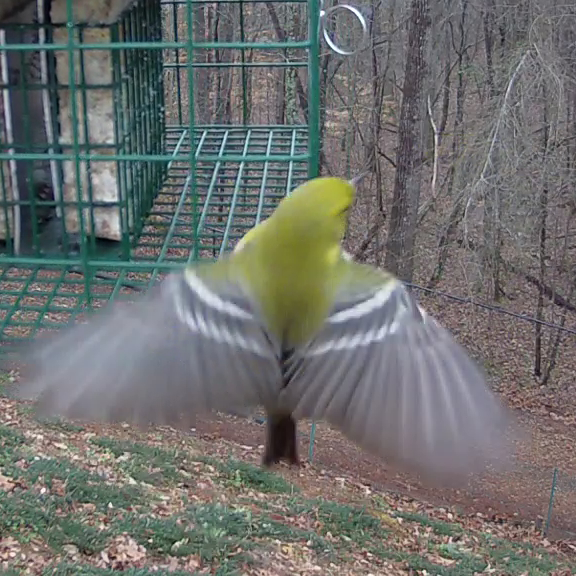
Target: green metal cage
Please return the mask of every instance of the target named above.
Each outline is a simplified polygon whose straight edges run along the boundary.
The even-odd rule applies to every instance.
[[[245,232],[271,213],[280,199],[305,180],[317,175],[319,150],[319,32],[321,28],[321,7],[318,0],[294,0],[275,4],[261,1],[138,0],[111,20],[85,18],[77,0],[52,0],[51,12],[44,1],[34,23],[0,24],[0,112],[0,338],[3,348],[69,322],[90,308],[146,289],[168,271],[195,260],[215,258],[232,247]],[[278,27],[278,19],[293,23],[288,34]]]

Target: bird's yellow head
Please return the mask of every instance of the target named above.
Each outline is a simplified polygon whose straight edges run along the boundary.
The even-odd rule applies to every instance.
[[[260,231],[260,227],[264,225],[261,222],[260,224],[252,228],[239,240],[234,249],[235,252],[239,252],[247,245],[251,243],[253,239],[257,237]]]
[[[355,198],[355,182],[333,177],[320,177],[308,181],[294,190],[291,195],[283,200],[276,210],[274,217],[279,221],[289,223],[296,233],[304,236],[315,235],[323,235],[326,240],[340,242],[345,232],[349,210]]]
[[[250,289],[261,306],[263,315],[267,318],[269,329],[285,342],[294,344],[301,341],[320,326],[328,311],[331,300],[331,291],[335,290],[334,271],[342,259],[341,242],[346,229],[348,213],[354,201],[356,182],[332,177],[311,179],[294,190],[291,195],[283,199],[271,216],[248,232],[236,247],[234,257],[236,262],[242,265],[242,271],[249,279]]]

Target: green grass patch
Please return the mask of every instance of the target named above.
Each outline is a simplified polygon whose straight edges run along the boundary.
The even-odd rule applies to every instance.
[[[102,510],[111,506],[118,508],[130,507],[144,502],[144,495],[139,487],[131,485],[124,486],[107,482],[105,478],[78,467],[66,459],[28,458],[27,467],[14,466],[5,466],[5,473],[15,479],[24,480],[31,485],[40,480],[51,490],[56,479],[62,482],[64,487],[64,497],[68,502],[91,503]]]
[[[9,389],[13,382],[12,376],[8,373],[0,370],[0,397],[7,397],[9,394]]]
[[[147,567],[122,570],[126,574],[145,576],[153,574],[191,574],[152,569],[161,562],[167,564],[170,557],[196,556],[203,562],[202,569],[221,576],[240,574],[280,542],[307,558],[311,556],[322,571],[328,562],[347,567],[368,553],[372,553],[372,573],[381,573],[383,561],[400,563],[405,570],[441,576],[473,576],[490,566],[499,574],[542,576],[560,570],[576,573],[576,569],[560,557],[528,543],[518,543],[467,530],[465,525],[438,520],[431,515],[396,510],[378,496],[365,500],[366,507],[321,498],[307,499],[296,486],[269,470],[231,458],[224,460],[189,453],[184,449],[155,446],[108,437],[91,439],[86,449],[58,446],[61,457],[51,458],[34,454],[24,435],[16,428],[0,424],[0,473],[15,481],[9,492],[0,492],[0,537],[11,536],[24,544],[42,541],[57,553],[69,553],[68,544],[77,547],[81,564],[62,562],[45,569],[43,574],[110,576],[119,570],[94,568],[88,559],[106,549],[114,537],[126,532],[148,551]],[[82,430],[63,421],[42,422],[45,439],[65,445],[67,436]],[[199,469],[202,478],[209,474],[226,498],[225,503],[197,501],[197,497],[210,498],[211,492],[194,492],[193,485]],[[403,520],[397,529],[372,512],[382,512]],[[149,487],[125,482],[127,474],[138,482],[146,482]],[[166,507],[150,507],[149,502],[166,502]],[[169,497],[176,499],[172,516]],[[20,566],[16,556],[13,573]],[[100,460],[102,468],[91,467]]]
[[[9,535],[25,543],[33,537],[40,537],[52,548],[59,550],[66,544],[74,544],[83,554],[94,554],[104,548],[108,537],[108,533],[97,529],[87,523],[87,519],[71,512],[63,499],[52,497],[43,498],[27,492],[14,495],[0,494],[0,536]]]
[[[394,512],[394,517],[402,518],[409,521],[414,522],[426,527],[430,527],[438,536],[455,536],[463,533],[463,528],[459,524],[453,523],[449,523],[435,519],[423,514],[402,512]]]
[[[299,492],[298,487],[293,484],[288,482],[280,476],[258,466],[231,458],[223,462],[215,461],[209,463],[216,468],[229,484],[240,490],[254,490],[262,493],[281,494],[294,494]]]
[[[237,551],[247,551],[253,548],[256,540],[269,539],[278,539],[288,542],[313,542],[316,549],[326,551],[332,548],[314,533],[284,524],[261,514],[253,515],[251,511],[243,508],[230,508],[216,503],[189,507],[185,513],[166,518],[146,517],[134,514],[128,514],[112,523],[115,532],[128,532],[142,545],[159,555],[166,554],[177,556],[198,555],[206,562],[212,563],[220,562],[234,554],[236,563],[249,561],[249,557]]]
[[[546,575],[558,568],[557,560],[553,557],[543,548],[535,547],[527,543],[517,543],[486,535],[483,537],[485,549],[492,565],[506,567],[506,574],[517,575],[528,573],[535,576]],[[571,565],[571,572],[576,574],[576,565]]]
[[[19,431],[7,426],[0,425],[0,474],[9,475],[8,470],[12,468],[12,464],[18,460],[20,456],[20,448],[26,443],[26,438]]]
[[[252,545],[249,539],[250,523],[243,513],[215,505],[211,506],[191,508],[187,514],[168,518],[157,518],[128,515],[115,525],[115,530],[130,532],[137,542],[159,555],[185,556],[196,554],[206,563],[221,563],[233,557],[236,564],[247,561],[248,557],[239,550],[247,551]]]
[[[378,519],[362,508],[327,500],[319,499],[308,500],[294,499],[288,504],[288,513],[294,516],[307,516],[315,520],[320,534],[325,535],[329,533],[336,537],[341,536],[344,544],[349,543],[364,546],[376,539],[386,538],[387,532]]]
[[[26,440],[25,436],[17,430],[8,426],[0,425],[0,458],[3,453],[9,453],[15,449],[25,444]]]
[[[39,422],[46,428],[67,433],[79,433],[84,431],[86,427],[58,418],[51,418],[49,419],[40,419]]]
[[[52,499],[43,499],[29,492],[25,492],[15,495],[0,492],[0,535],[10,535],[17,538],[21,534],[32,532],[38,534],[45,532],[57,521],[56,506]]]
[[[184,480],[180,470],[185,467],[186,457],[185,453],[181,451],[165,449],[140,443],[123,441],[107,437],[92,439],[91,443],[110,452],[119,460],[119,466],[137,482],[144,482],[156,486],[162,486]]]

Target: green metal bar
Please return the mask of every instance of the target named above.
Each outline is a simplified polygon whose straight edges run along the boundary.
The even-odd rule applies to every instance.
[[[130,131],[130,138],[133,142],[132,146],[140,156],[149,151],[145,138],[146,108],[148,104],[146,94],[152,88],[146,80],[144,73],[145,60],[137,54],[134,54],[135,65],[131,75],[134,87],[133,97],[135,101],[131,104],[134,108],[134,118],[133,127]],[[144,218],[144,214],[140,213],[139,209],[142,204],[143,195],[147,192],[147,183],[145,179],[145,163],[141,161],[135,163],[129,163],[131,177],[129,194],[125,194],[126,210],[130,207],[135,222]],[[140,40],[140,34],[143,18],[142,10],[145,6],[137,4],[130,16],[131,37]],[[123,234],[128,242],[130,231],[127,220]]]
[[[135,260],[127,262],[102,259],[92,264],[99,269],[107,268],[118,269],[126,269],[135,271],[142,270],[149,270],[156,268],[167,270],[172,270],[181,268],[184,262],[169,262],[141,261]],[[33,266],[45,267],[48,266],[65,267],[78,266],[82,264],[82,258],[52,258],[48,261],[44,258],[26,258],[24,263],[22,258],[14,257],[4,257],[0,259],[0,266],[9,266],[22,267],[24,264],[26,267]]]
[[[247,127],[243,125],[213,124],[198,124],[194,126],[195,131],[199,132],[205,130],[209,130],[214,133],[222,131],[226,131],[232,134],[239,132],[244,133]],[[308,128],[308,124],[297,124],[288,126],[281,124],[254,124],[249,126],[254,132],[259,131],[267,132],[271,129],[277,129],[292,133],[291,130],[297,128],[301,130],[305,130]],[[169,127],[168,131],[179,131],[181,127]]]
[[[14,149],[19,148],[18,144],[29,150],[35,148],[33,141],[32,134],[36,127],[32,126],[30,120],[30,104],[28,96],[28,91],[30,87],[27,74],[23,72],[19,76],[18,87],[14,94],[14,98],[20,98],[23,102],[24,109],[23,114],[24,142],[14,142]],[[28,198],[24,201],[21,196],[19,199],[20,206],[29,205],[29,211],[28,213],[31,220],[32,246],[31,247],[35,255],[39,255],[40,251],[40,241],[39,237],[37,204],[35,191],[32,185],[34,180],[33,175],[33,162],[27,162],[25,167],[28,183]],[[26,53],[20,53],[20,67],[21,71],[27,70]],[[24,31],[21,30],[20,41],[24,35]],[[22,236],[20,239],[20,249],[22,249]],[[22,233],[22,222],[20,228],[20,236]],[[18,214],[22,219],[22,211]]]
[[[245,125],[248,121],[247,87],[246,68],[245,48],[241,48],[241,67],[242,89],[242,103],[243,101],[242,114],[243,122]],[[239,2],[240,16],[240,34],[242,43],[246,42],[245,41],[244,18],[244,2],[242,0]]]
[[[245,163],[241,162],[238,170],[236,180],[230,206],[226,225],[220,248],[219,256],[222,256],[228,244],[228,240],[236,206],[243,174]],[[247,132],[244,148],[244,152],[248,151],[251,132]]]
[[[191,191],[192,209],[192,228],[195,232],[192,249],[190,255],[193,261],[197,261],[199,256],[198,251],[199,244],[197,232],[197,208],[198,196],[196,180],[196,166],[203,139],[195,152],[193,146],[190,146]],[[192,64],[195,60],[195,49],[197,45],[194,40],[194,14],[191,1],[186,3],[187,11],[188,40],[187,55],[187,60]],[[192,134],[194,135],[195,117],[194,82],[195,76],[192,66],[187,71],[188,75],[189,103],[188,115]]]
[[[156,133],[151,135],[156,145],[154,152],[164,155],[167,151],[167,114],[162,112],[166,105],[165,98],[165,77],[163,67],[163,56],[161,52],[157,52],[153,55],[155,58],[155,73],[156,89],[154,92],[154,99],[152,112],[157,116]],[[162,20],[162,13],[161,0],[156,0],[154,15],[154,28],[156,37],[161,41],[163,39]],[[159,191],[167,171],[160,166],[155,171],[156,175],[155,190]],[[147,208],[151,208],[152,200]]]
[[[307,68],[308,64],[307,62],[297,61],[280,61],[276,62],[272,61],[244,62],[239,63],[217,62],[211,62],[207,63],[199,62],[191,64],[193,68],[231,68],[229,69],[239,68],[243,69],[250,68],[281,68],[285,67],[290,68]],[[190,67],[190,65],[186,63],[167,63],[164,67],[167,69],[186,69]],[[245,52],[245,48],[241,48],[243,54]]]
[[[308,141],[309,149],[309,179],[318,176],[320,143],[320,119],[319,115],[320,101],[319,51],[319,39],[318,35],[319,27],[319,19],[320,9],[319,0],[309,0],[308,7],[308,33],[310,46],[308,53],[308,121],[309,127],[308,131],[309,135]]]
[[[197,224],[196,231],[197,236],[200,232],[200,230],[204,223],[209,205],[211,199],[214,193],[214,189],[217,177],[221,167],[221,160],[219,159],[216,163],[213,171],[211,180],[208,189],[202,211]],[[228,136],[226,132],[222,141],[220,149],[220,153],[224,159],[223,152],[225,148]],[[200,147],[197,149],[200,150]]]
[[[84,54],[80,53],[80,61],[79,65],[80,83],[82,87],[80,91],[82,114],[82,126],[85,141],[89,148],[91,140],[91,136],[88,119],[89,109],[87,98],[87,84],[85,70],[85,63]],[[93,188],[91,173],[91,163],[89,159],[86,163],[86,171],[88,175],[87,182],[87,204],[83,199],[78,201],[82,208],[82,214],[85,214],[83,209],[86,204],[90,207],[94,205]],[[91,233],[86,239],[88,253],[95,251],[95,236],[94,232],[96,228],[94,210],[90,209],[88,215]],[[84,30],[79,28],[79,35],[83,39]],[[75,102],[75,90],[71,90]],[[78,125],[74,124],[73,133]],[[81,192],[79,188],[80,197],[82,197]],[[73,87],[76,88],[75,82]],[[69,57],[72,59],[73,55]],[[82,223],[84,221],[82,216]]]
[[[165,258],[169,248],[169,241],[173,236],[175,228],[177,224],[177,215],[179,214],[186,199],[188,190],[189,190],[192,176],[189,173],[185,183],[174,213],[171,223],[167,232],[165,241],[163,245],[160,253],[157,259],[157,263],[161,263]],[[180,141],[177,145],[177,149],[182,146],[189,131],[183,131]],[[174,161],[173,158],[168,165],[171,166]]]
[[[9,187],[9,182],[14,182],[14,162],[10,160],[5,162],[7,166],[7,170],[0,170],[2,193],[6,244],[8,253],[14,257],[17,249],[16,242],[16,223],[17,211],[7,203],[10,202],[8,193]],[[5,51],[0,53],[1,74],[0,79],[2,83],[2,95],[4,103],[4,107],[2,121],[7,132],[10,127],[11,119],[11,114],[6,114],[11,107],[10,78],[8,66],[8,53]],[[14,149],[14,141],[10,142],[10,138],[6,132],[7,140],[4,146],[10,154]],[[7,44],[7,35],[5,30],[2,29],[0,39],[2,47],[5,48]],[[14,222],[9,221],[12,216],[14,218]]]
[[[166,236],[166,240],[163,246],[160,254],[157,260],[158,263],[162,262],[165,258],[169,247],[169,241],[173,236],[175,228],[177,224],[177,219],[176,217],[180,212],[185,202],[192,180],[194,172],[190,171],[175,210],[175,213]]]
[[[117,151],[126,152],[138,155],[137,142],[134,137],[138,124],[136,117],[138,113],[137,95],[140,83],[136,77],[139,67],[138,54],[131,50],[122,51],[124,58],[124,67],[119,71],[123,80],[120,90],[120,106],[125,109],[124,122],[117,142],[120,147]],[[124,207],[128,212],[128,202],[127,198],[129,189],[134,190],[135,184],[135,162],[124,162],[118,161],[117,166],[122,174],[121,186],[118,190],[127,193],[122,195],[119,208],[121,215],[124,211]],[[123,41],[127,38],[134,39],[134,9],[122,20]],[[128,234],[128,222],[122,218],[121,242],[123,247],[127,244],[128,256],[130,253]]]
[[[72,153],[39,154],[27,153],[18,154],[0,153],[0,160],[6,160],[10,159],[21,160],[39,160],[44,159],[67,160],[82,162],[95,162],[117,160],[129,162],[143,161],[144,162],[166,162],[166,157],[163,155],[145,154],[140,155],[136,154],[112,154],[108,155],[100,154],[89,154],[78,152],[76,154]],[[245,156],[236,154],[214,155],[209,154],[198,158],[199,161],[210,162],[224,161],[231,162],[263,162],[267,161],[278,162],[286,162],[290,161],[299,162],[306,162],[310,160],[310,154],[299,154],[294,156],[283,154],[271,155],[253,154],[249,154]],[[176,158],[177,161],[184,161],[189,159],[189,155]]]
[[[131,120],[125,118],[128,114],[123,103],[124,92],[123,69],[129,69],[131,64],[131,56],[127,53],[120,53],[114,52],[111,55],[112,67],[112,88],[114,120],[114,138],[118,151],[124,151],[123,140],[124,130],[120,128],[126,126]],[[127,166],[123,163],[116,160],[116,184],[121,197],[125,197],[124,192],[128,186],[127,177]],[[122,235],[122,244],[123,254],[126,260],[129,256],[129,246],[125,240],[123,233]],[[111,31],[114,42],[119,40],[118,26],[114,26]],[[127,228],[127,223],[123,216],[123,212],[121,209],[121,227],[123,231]],[[127,26],[123,24],[122,29],[123,37],[126,37],[127,31]],[[129,82],[126,82],[126,90],[129,94],[130,89]]]
[[[174,158],[177,154],[176,154],[178,150],[182,147],[186,139],[189,135],[189,131],[187,130],[183,130],[179,139],[175,147],[174,153],[168,164],[168,169],[170,169],[175,161]]]
[[[555,494],[557,487],[558,469],[554,467],[552,483],[551,489],[548,508],[547,517],[543,534],[545,536],[547,535],[550,527],[552,516],[553,507],[555,496]]]
[[[6,318],[9,319],[20,307],[21,302],[27,293],[30,286],[34,282],[34,278],[35,277],[31,276],[24,281],[24,285],[22,290],[16,295],[17,297],[12,305],[8,308],[6,308],[7,310]],[[21,259],[17,257],[17,261],[21,263]]]
[[[68,49],[76,51],[92,51],[125,50],[131,49],[148,50],[187,49],[188,42],[153,42],[147,41],[145,42],[124,42],[119,45],[114,45],[113,43],[57,44],[48,44],[42,47],[47,51],[62,51]],[[310,47],[309,42],[298,41],[296,42],[247,42],[243,43],[239,42],[209,42],[195,43],[193,48],[202,50],[225,49],[282,50],[286,48],[299,48],[306,49]],[[37,48],[37,44],[23,44],[7,44],[2,50],[18,52],[21,51],[29,51]],[[309,0],[312,2],[317,2],[317,0]]]
[[[286,194],[289,195],[292,189],[292,179],[294,167],[294,162],[289,162],[288,174],[287,178],[286,187]],[[295,151],[296,141],[296,135],[297,133],[295,129],[292,134],[291,150],[290,151],[292,155]]]
[[[308,25],[309,23],[308,33],[310,44],[308,55],[308,121],[309,125],[308,134],[309,157],[308,168],[308,178],[318,177],[320,142],[320,119],[319,115],[320,97],[319,64],[319,40],[318,36],[320,7],[318,0],[310,0],[308,4]],[[310,434],[309,449],[309,461],[313,462],[316,430],[316,422],[312,421]]]
[[[181,125],[183,124],[182,97],[181,81],[179,72],[176,74],[177,92],[178,120]],[[176,43],[179,37],[178,28],[178,12],[177,5],[175,2],[173,5],[173,32]],[[176,60],[177,69],[180,70],[180,55],[178,49],[174,49],[174,52]],[[189,68],[189,63],[186,63],[183,67]]]
[[[256,215],[256,225],[258,225],[261,220],[266,187],[267,183],[267,179],[269,167],[269,163],[267,160],[264,164],[262,179],[260,190],[257,210]],[[273,143],[274,131],[273,128],[270,132],[267,145],[266,153],[270,155]]]
[[[193,4],[205,4],[206,0],[173,0],[167,4],[172,4],[181,5],[185,4],[189,1]],[[244,0],[218,0],[218,2],[223,4],[232,3],[232,4],[241,2]],[[301,3],[305,3],[309,0],[284,0],[288,3],[292,3],[297,4]],[[271,0],[250,0],[250,3],[254,4],[265,3]]]
[[[310,433],[309,444],[308,458],[310,462],[312,462],[314,457],[315,436],[316,434],[316,425],[315,421],[312,421]]]
[[[56,295],[60,286],[60,284],[64,279],[67,270],[62,270],[59,280],[55,282],[53,288],[48,296],[45,304],[41,308],[40,313],[40,317],[49,312],[51,303]],[[39,327],[39,322],[34,322],[35,326],[33,327],[37,330]],[[35,282],[39,281],[36,277]],[[29,307],[26,308],[29,309]]]
[[[71,95],[71,118],[73,127],[72,132],[73,148],[75,153],[72,157],[75,167],[75,177],[77,190],[78,210],[80,237],[80,246],[81,264],[84,271],[84,280],[85,296],[89,307],[92,305],[90,279],[88,261],[89,257],[86,244],[86,231],[84,225],[84,220],[82,194],[82,185],[80,173],[80,162],[78,140],[78,129],[79,123],[76,96],[75,70],[73,48],[74,32],[75,28],[72,24],[74,22],[72,0],[66,0],[66,12],[67,22],[71,24],[67,28],[69,63],[69,84]]]

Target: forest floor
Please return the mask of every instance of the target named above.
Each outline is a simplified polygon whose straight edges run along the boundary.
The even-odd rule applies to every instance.
[[[42,422],[33,419],[30,406],[0,396],[0,574],[108,575],[118,571],[135,576],[158,574],[279,575],[408,574],[471,575],[481,573],[516,575],[566,575],[576,573],[576,541],[544,539],[535,519],[519,518],[515,507],[502,508],[495,497],[475,500],[468,495],[432,493],[376,464],[325,425],[318,426],[315,459],[299,470],[281,466],[270,472],[259,467],[264,427],[251,419],[215,416],[201,420],[188,434],[166,428],[141,432],[127,426],[82,426],[58,421]],[[301,449],[305,456],[308,430],[303,427]]]
[[[560,345],[550,386],[539,386],[533,376],[534,322],[445,297],[418,295],[424,305],[483,364],[493,388],[518,415],[530,441],[517,445],[515,469],[505,473],[486,475],[460,490],[433,489],[406,475],[394,472],[321,422],[317,427],[314,459],[298,471],[281,466],[269,473],[259,467],[265,428],[254,419],[215,415],[200,419],[188,435],[166,428],[144,432],[121,426],[82,426],[61,422],[37,422],[31,415],[30,406],[0,397],[0,574],[107,575],[119,570],[133,576],[153,574],[328,574],[430,574],[463,576],[481,573],[515,575],[576,574],[576,370],[573,335],[566,335]],[[475,266],[468,253],[452,251],[449,273],[436,288],[463,297],[474,294],[470,272]],[[523,282],[507,276],[504,307],[521,316],[534,314],[534,290]],[[418,283],[424,285],[431,272],[425,264],[435,262],[432,240],[422,239]],[[558,472],[554,507],[547,537],[543,536],[555,468]],[[301,456],[307,455],[310,425],[300,425]],[[546,302],[545,319],[558,324],[560,310]],[[549,329],[544,335],[544,351],[550,349],[556,333]],[[576,331],[576,313],[566,317],[565,327]]]

